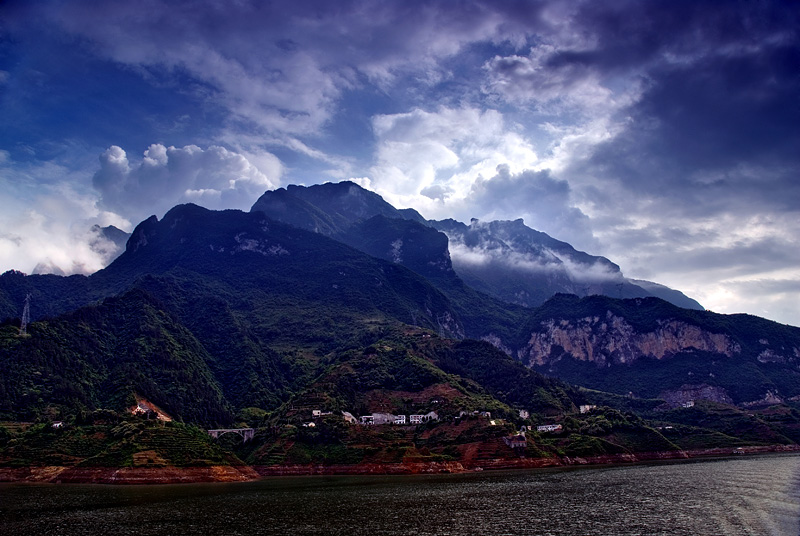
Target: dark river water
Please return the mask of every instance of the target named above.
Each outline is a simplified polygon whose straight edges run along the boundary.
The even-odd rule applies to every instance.
[[[390,477],[311,477],[275,478],[252,483],[152,486],[0,484],[0,534],[27,535],[97,534],[110,535],[243,535],[264,534],[287,535],[508,535],[529,534],[552,535],[800,535],[800,455],[764,455],[724,459],[645,465],[475,473],[462,475]]]

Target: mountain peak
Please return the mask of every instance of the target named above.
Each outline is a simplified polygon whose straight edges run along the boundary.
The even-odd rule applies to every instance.
[[[454,220],[428,221],[412,209],[398,210],[380,196],[351,181],[308,186],[290,185],[285,188],[265,192],[253,206],[251,212],[261,211],[270,217],[297,227],[339,239],[361,250],[393,262],[399,262],[427,277],[433,265],[443,267],[443,273],[450,271],[451,262],[456,274],[471,287],[509,302],[531,307],[540,305],[557,291],[582,295],[601,294],[616,298],[644,297],[654,295],[683,307],[702,308],[699,304],[677,291],[654,285],[639,284],[625,278],[619,266],[606,258],[577,250],[573,246],[527,226],[523,219],[486,221],[471,217],[469,225]],[[390,219],[412,221],[432,228],[446,235],[445,255],[438,251],[416,256],[418,260],[428,258],[425,264],[411,263],[396,250],[402,244],[406,249],[412,242],[400,240],[419,232],[412,228],[379,220],[372,221],[380,228],[367,229],[363,223],[377,216]],[[425,243],[440,248],[440,241],[431,236]],[[418,254],[421,242],[416,243]]]

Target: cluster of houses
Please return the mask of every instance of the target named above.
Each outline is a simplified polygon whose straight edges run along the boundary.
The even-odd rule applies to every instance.
[[[349,412],[341,411],[346,422],[366,426],[391,424],[398,425],[416,425],[431,421],[439,421],[439,414],[435,410],[425,414],[397,415],[390,413],[383,413],[379,412],[361,416],[357,418]],[[532,431],[533,427],[523,426],[517,435],[502,438],[506,445],[513,449],[523,449],[527,446],[526,431]],[[564,430],[562,424],[542,424],[535,427],[536,431],[540,433],[558,433]],[[491,419],[491,413],[487,411],[459,411],[458,418],[478,416],[490,419],[490,424],[495,424]],[[580,405],[578,409],[581,414],[586,414],[596,409],[597,405]],[[316,419],[333,413],[315,409],[312,413],[312,417]],[[530,411],[521,408],[518,415],[522,419],[530,419]],[[315,426],[314,422],[306,422],[304,426]]]
[[[518,434],[508,437],[504,437],[503,440],[506,445],[513,449],[524,448],[527,446],[527,441],[525,433],[530,429],[526,426],[522,426]],[[548,433],[554,433],[561,432],[564,427],[560,424],[546,424],[544,425],[539,425],[535,428],[537,432]]]
[[[312,419],[318,419],[325,416],[334,414],[330,411],[325,411],[318,409],[312,409]],[[342,412],[344,417],[347,422],[355,421],[355,418],[350,413],[346,412]],[[311,428],[316,427],[316,423],[312,421],[310,421],[303,423],[302,427]]]
[[[439,415],[435,410],[424,414],[397,415],[385,412],[376,412],[356,418],[352,413],[343,410],[341,413],[345,421],[350,424],[357,424],[366,426],[390,424],[397,425],[416,425],[431,421],[439,421]],[[520,448],[526,446],[525,431],[533,428],[523,426],[519,434],[511,437],[505,437],[504,440],[510,448]],[[563,431],[563,426],[559,424],[544,424],[536,426],[536,431],[543,433],[557,433]],[[491,419],[491,413],[487,411],[461,411],[458,416],[460,418],[474,416],[479,416]],[[334,412],[312,409],[312,419],[317,419],[331,414]],[[581,405],[579,409],[580,413],[585,414],[595,409],[596,405]],[[522,409],[518,411],[520,418],[527,419],[531,416],[529,411]],[[316,425],[312,420],[303,424],[304,427],[315,427]]]
[[[372,425],[394,424],[397,425],[415,425],[424,423],[430,421],[439,421],[438,413],[434,411],[424,414],[398,415],[387,413],[373,413],[369,415],[364,415],[357,418],[351,413],[346,411],[341,411],[342,415],[345,421],[349,424],[358,424],[367,426]],[[312,412],[312,418],[317,419],[332,414],[332,412],[315,409]],[[315,427],[316,425],[312,420],[303,424],[304,427]]]
[[[462,418],[466,416],[479,416],[484,417],[488,419],[491,419],[491,413],[487,411],[478,411],[477,410],[470,412],[464,411],[460,411],[459,414],[459,418]]]
[[[546,424],[544,425],[539,425],[535,428],[537,432],[550,433],[557,433],[563,431],[563,426],[560,424]],[[597,405],[579,405],[579,411],[582,415],[590,412],[596,409]],[[522,417],[522,411],[525,410],[521,410],[520,414]]]
[[[431,421],[439,421],[438,412],[432,411],[426,414],[412,414],[408,415],[408,420],[406,415],[396,415],[389,413],[373,413],[369,415],[360,416],[358,424],[365,425],[395,424],[398,425],[416,425]]]
[[[541,425],[537,426],[537,432],[546,432],[553,433],[562,431],[563,428],[561,424],[547,424],[545,425]]]
[[[524,448],[527,444],[525,433],[529,430],[533,430],[534,427],[522,426],[519,433],[513,436],[503,438],[504,441],[511,449]],[[535,426],[536,431],[542,433],[560,433],[563,429],[562,424],[544,424]],[[595,410],[597,405],[579,405],[579,410],[580,414],[585,414]],[[520,418],[525,419],[531,418],[528,410],[520,409],[519,414]]]

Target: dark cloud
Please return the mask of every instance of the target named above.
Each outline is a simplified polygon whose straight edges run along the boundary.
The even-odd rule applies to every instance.
[[[553,236],[570,236],[571,240],[584,247],[593,243],[589,218],[578,208],[574,205],[569,184],[564,180],[553,178],[549,171],[534,171],[528,170],[515,174],[511,173],[508,165],[497,166],[497,174],[489,179],[479,178],[473,183],[469,198],[474,214],[480,214],[484,220],[491,216],[497,217],[502,214],[516,214],[524,218],[528,226],[544,231]]]
[[[800,209],[800,190],[796,178],[800,168],[800,106],[797,99],[800,89],[797,67],[800,63],[799,10],[778,2],[706,4],[693,2],[635,3],[629,10],[600,8],[595,2],[579,15],[584,24],[593,29],[599,43],[590,54],[579,54],[560,59],[602,72],[605,80],[619,70],[638,73],[644,81],[641,96],[631,105],[617,110],[617,118],[624,120],[624,129],[610,140],[595,147],[591,158],[575,171],[611,180],[620,180],[628,190],[681,203],[686,212],[721,211],[746,208],[741,204],[785,210]]]
[[[678,255],[664,255],[658,268],[670,272],[714,272],[719,279],[725,279],[746,276],[750,274],[782,269],[793,269],[800,264],[800,253],[795,242],[770,238],[735,243],[722,246],[700,246]]]
[[[229,109],[238,120],[249,121],[273,133],[306,134],[327,124],[343,92],[370,83],[389,91],[398,75],[433,83],[448,75],[438,61],[453,56],[474,42],[522,41],[531,29],[523,27],[523,20],[536,20],[537,3],[520,2],[501,7],[483,2],[424,2],[380,3],[364,1],[233,2],[228,3],[183,1],[109,2],[100,3],[76,0],[46,11],[33,7],[22,9],[16,20],[37,18],[82,41],[85,50],[123,65],[132,66],[154,79],[187,75],[199,82],[198,90]],[[508,10],[514,10],[515,18],[508,17]]]
[[[513,102],[525,102],[534,101],[542,103],[558,100],[562,100],[581,106],[589,107],[604,103],[611,93],[597,84],[595,71],[582,62],[570,61],[557,61],[564,55],[552,47],[533,48],[528,56],[515,55],[502,57],[497,56],[485,64],[485,68],[488,73],[489,81],[484,89],[488,92],[497,92]]]
[[[796,174],[800,167],[800,130],[800,107],[797,103],[800,81],[796,74],[790,76],[771,62],[755,58],[713,59],[686,67],[665,68],[653,74],[650,86],[638,104],[628,110],[630,122],[626,132],[596,148],[590,166],[606,175],[621,178],[630,189],[641,190],[669,187],[679,192],[684,188],[696,187],[699,195],[718,195],[730,189],[733,196],[748,194],[781,204],[787,201],[786,191],[774,188],[797,188]],[[800,65],[800,53],[795,63]]]
[[[756,279],[756,280],[737,282],[728,284],[729,288],[738,289],[744,293],[756,296],[773,296],[780,297],[789,294],[800,295],[800,281],[792,279]]]
[[[659,64],[666,60],[681,63],[710,54],[724,54],[756,51],[770,41],[796,38],[798,12],[795,2],[768,1],[758,2],[732,2],[673,0],[640,1],[630,0],[618,0],[613,2],[585,2],[575,11],[570,24],[573,31],[587,33],[586,42],[592,45],[582,50],[568,51],[553,58],[551,64],[576,63],[595,66],[604,71],[646,67],[652,63]]]
[[[395,204],[418,207],[427,216],[514,220],[521,217],[531,226],[620,263],[625,268],[672,276],[683,270],[699,283],[679,281],[681,288],[703,290],[717,274],[716,303],[729,303],[737,281],[798,279],[791,249],[800,230],[800,75],[800,9],[795,1],[615,0],[600,2],[454,0],[393,2],[300,0],[296,2],[145,0],[138,2],[76,0],[32,2],[6,0],[0,30],[0,112],[8,126],[0,134],[7,170],[0,177],[6,193],[30,168],[38,175],[25,177],[32,189],[53,182],[51,169],[65,170],[81,200],[86,220],[105,208],[132,219],[191,199],[216,206],[246,206],[276,180],[307,183],[357,176]],[[151,147],[154,154],[132,162],[121,148]],[[55,264],[68,272],[68,258]]]
[[[608,134],[601,142],[585,144],[583,151],[571,153],[557,177],[569,180],[574,192],[584,203],[595,233],[605,245],[603,253],[620,262],[629,274],[651,277],[689,292],[714,309],[745,310],[796,323],[796,310],[789,305],[796,296],[788,285],[782,298],[763,296],[764,303],[775,301],[771,307],[757,307],[759,287],[751,281],[797,281],[799,261],[797,236],[800,211],[800,75],[800,18],[797,4],[778,2],[617,2],[584,4],[574,15],[572,29],[584,28],[588,36],[582,47],[555,49],[541,60],[542,69],[576,75],[570,82],[592,79],[618,96],[625,88],[635,88],[627,100],[612,99],[607,116]]]

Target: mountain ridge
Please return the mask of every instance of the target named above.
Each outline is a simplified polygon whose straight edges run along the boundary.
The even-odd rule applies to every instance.
[[[578,295],[603,294],[618,298],[655,296],[647,286],[662,298],[684,307],[702,309],[700,304],[680,292],[655,283],[645,282],[641,285],[623,276],[619,266],[604,257],[590,255],[544,233],[525,226],[523,220],[482,222],[474,219],[468,225],[452,219],[438,221],[425,219],[414,209],[398,210],[377,194],[349,181],[304,187],[295,185],[266,192],[251,206],[251,212],[260,211],[278,220],[345,241],[360,248],[357,236],[364,221],[376,216],[413,221],[444,233],[448,239],[449,261],[460,278],[471,287],[507,302],[530,307],[541,305],[549,297],[562,291]],[[381,252],[373,245],[368,253],[394,262],[390,246],[396,239],[383,245]]]
[[[520,429],[546,423],[562,428],[531,432],[522,448],[526,456],[541,458],[678,450],[699,445],[786,444],[800,441],[800,329],[745,315],[726,315],[681,308],[655,297],[621,299],[599,295],[554,294],[537,308],[511,304],[467,286],[453,266],[447,236],[424,221],[402,218],[377,195],[363,195],[353,183],[329,187],[348,199],[331,215],[303,200],[286,205],[305,226],[327,225],[329,236],[272,219],[261,211],[212,211],[188,203],[140,223],[128,239],[125,252],[104,269],[90,276],[61,277],[7,272],[0,279],[0,339],[0,419],[51,422],[61,418],[77,427],[88,426],[86,416],[114,412],[111,443],[97,439],[86,464],[161,459],[143,448],[154,443],[119,432],[138,422],[128,414],[131,398],[143,396],[178,420],[202,426],[250,426],[257,429],[254,445],[228,445],[246,462],[278,466],[289,464],[399,463],[410,461],[479,463],[518,456],[503,440]],[[10,435],[0,424],[0,465],[38,457],[36,444],[49,444],[63,461],[79,450],[60,450],[57,436],[41,427],[8,443]],[[517,222],[471,223],[476,232],[464,239],[484,248],[487,241],[506,253],[538,247],[513,232],[538,233]],[[375,416],[438,415],[437,419],[408,428],[358,426],[347,419]],[[31,294],[31,321],[22,334],[17,307]],[[615,264],[585,255],[588,262],[614,272]],[[669,437],[655,428],[658,421],[681,431]],[[541,251],[570,247],[548,242]]]

